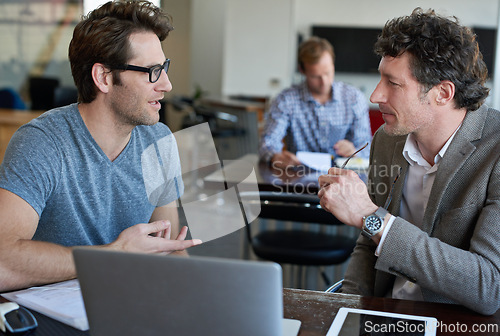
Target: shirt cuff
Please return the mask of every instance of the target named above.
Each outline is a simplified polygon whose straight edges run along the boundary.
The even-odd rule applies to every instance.
[[[387,234],[391,227],[396,217],[392,215],[391,215],[385,227],[384,228],[381,239],[379,243],[375,252],[375,256],[377,256],[378,257],[380,253],[384,242]]]

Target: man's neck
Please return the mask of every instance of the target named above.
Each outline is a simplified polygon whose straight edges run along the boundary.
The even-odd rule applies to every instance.
[[[332,99],[332,90],[330,87],[330,91],[329,91],[326,93],[315,93],[310,91],[310,93],[314,100],[321,104],[322,105]]]
[[[87,104],[79,104],[78,108],[81,116],[87,128],[95,141],[109,159],[110,161],[114,161],[124,149],[130,140],[131,134],[133,127],[126,127],[119,124],[115,119],[113,113],[105,108],[103,104],[100,104],[95,101]]]
[[[439,152],[462,123],[466,115],[465,109],[460,110],[455,110],[446,117],[435,120],[432,128],[428,128],[424,130],[420,130],[414,133],[418,147],[424,159],[432,166],[434,165],[434,159]]]

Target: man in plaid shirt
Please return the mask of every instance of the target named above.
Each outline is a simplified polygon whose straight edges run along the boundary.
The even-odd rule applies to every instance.
[[[277,96],[272,103],[266,118],[259,151],[261,159],[278,168],[284,168],[301,164],[295,155],[296,151],[322,152],[343,157],[349,156],[358,148],[371,141],[371,132],[367,100],[365,96],[356,88],[341,82],[334,82],[334,51],[332,46],[327,40],[316,37],[312,37],[300,45],[298,56],[299,67],[301,72],[305,77],[304,82],[286,89]],[[365,150],[356,155],[363,157],[368,157],[369,151]]]

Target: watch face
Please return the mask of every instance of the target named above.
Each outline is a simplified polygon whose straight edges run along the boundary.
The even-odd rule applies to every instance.
[[[370,215],[370,216],[366,218],[365,222],[365,226],[368,230],[372,232],[376,231],[380,229],[382,225],[382,222],[379,217],[374,215]]]

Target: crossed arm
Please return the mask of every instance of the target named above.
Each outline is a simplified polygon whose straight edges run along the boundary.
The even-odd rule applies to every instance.
[[[52,243],[31,240],[37,228],[39,218],[37,213],[25,200],[10,192],[0,188],[0,292],[37,285],[67,280],[76,277],[76,272],[72,256],[72,248]],[[132,252],[153,253],[167,254],[176,251],[181,251],[187,248],[202,243],[198,240],[184,240],[187,233],[186,227],[179,230],[178,226],[177,209],[170,204],[162,208],[158,208],[153,214],[151,223],[143,223],[132,226],[121,232],[117,239],[109,244],[95,247]],[[177,237],[171,240],[170,236]]]

